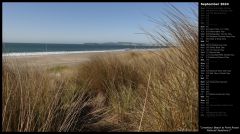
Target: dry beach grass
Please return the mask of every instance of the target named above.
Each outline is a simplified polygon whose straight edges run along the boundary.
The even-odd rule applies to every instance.
[[[173,11],[177,11],[169,18],[171,23],[165,26],[172,35],[170,40],[162,34],[144,32],[154,39],[158,45],[166,44],[173,47],[166,48],[159,51],[135,52],[129,52],[118,54],[95,55],[88,60],[76,66],[68,66],[60,65],[49,68],[42,68],[38,66],[20,66],[10,60],[3,60],[2,83],[2,131],[55,131],[59,132],[92,131],[198,131],[198,33],[197,24],[188,20],[176,10]]]

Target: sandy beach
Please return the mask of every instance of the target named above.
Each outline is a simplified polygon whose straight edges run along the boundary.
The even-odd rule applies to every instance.
[[[17,65],[24,64],[42,66],[50,66],[61,65],[65,65],[69,66],[76,65],[82,63],[86,61],[89,61],[91,57],[96,56],[101,56],[111,54],[122,54],[130,52],[131,51],[120,51],[116,52],[97,52],[83,53],[65,54],[61,54],[43,55],[25,56],[7,56],[3,58],[8,62],[11,62],[19,64]]]

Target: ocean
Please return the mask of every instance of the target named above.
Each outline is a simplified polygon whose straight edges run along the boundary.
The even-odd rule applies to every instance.
[[[5,56],[11,56],[30,55],[41,55],[56,54],[75,53],[80,53],[99,52],[118,51],[138,50],[149,49],[156,49],[160,47],[158,46],[152,46],[136,43],[93,43],[73,44],[59,44],[41,43],[3,43],[2,46],[2,55]]]

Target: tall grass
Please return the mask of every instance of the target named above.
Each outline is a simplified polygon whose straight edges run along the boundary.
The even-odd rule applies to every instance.
[[[91,109],[91,105],[93,105],[96,100],[87,98],[85,91],[81,89],[77,89],[75,85],[71,79],[64,79],[52,78],[47,71],[33,66],[23,67],[17,66],[13,63],[14,64],[7,64],[6,61],[3,61],[3,87],[2,96],[3,100],[2,105],[2,116],[3,120],[2,121],[3,131],[71,131],[78,131],[84,128],[84,125],[90,120],[91,112],[95,112],[96,115],[103,111],[99,109]]]
[[[2,131],[55,131],[62,132],[83,131],[196,131],[198,127],[198,37],[197,22],[191,21],[177,9],[172,6],[172,12],[169,12],[169,23],[165,24],[161,23],[154,19],[153,20],[161,29],[167,30],[170,36],[161,31],[149,32],[145,31],[146,35],[151,37],[155,41],[156,45],[168,45],[170,48],[165,48],[158,51],[134,52],[126,53],[118,55],[107,55],[99,57],[92,57],[92,59],[78,66],[77,71],[70,77],[59,77],[49,74],[60,73],[64,69],[60,67],[52,69],[44,69],[34,66],[21,66],[11,63],[7,59],[3,61],[2,81],[3,85],[2,98]],[[64,68],[65,70],[72,68]]]
[[[94,57],[91,61],[84,64],[81,68],[78,75],[78,83],[91,82],[88,88],[93,91],[104,95],[107,103],[105,105],[111,109],[111,116],[109,122],[120,125],[118,131],[124,131],[128,130],[135,131],[198,131],[198,28],[196,16],[195,21],[189,20],[184,14],[174,7],[172,7],[172,11],[167,14],[171,15],[166,17],[170,18],[167,24],[160,23],[154,19],[152,20],[160,27],[159,31],[151,32],[145,31],[146,35],[151,37],[155,41],[156,45],[162,45],[170,47],[157,51],[152,51],[139,54],[132,53],[122,56],[118,56]],[[165,35],[166,30],[170,35]]]

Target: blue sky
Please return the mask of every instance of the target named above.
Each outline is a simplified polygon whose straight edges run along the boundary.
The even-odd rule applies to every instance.
[[[100,43],[105,42],[116,42],[120,41],[145,43],[149,43],[151,41],[144,35],[135,33],[141,33],[141,27],[150,31],[154,29],[155,24],[149,21],[149,20],[145,15],[151,16],[160,20],[164,20],[164,14],[170,8],[169,3],[164,3],[157,2],[148,3],[143,3],[3,3],[3,42],[27,42],[31,43],[35,42],[42,43],[75,43],[98,42]],[[197,6],[192,3],[185,3],[170,3],[178,8],[191,17],[190,8],[197,10]]]

